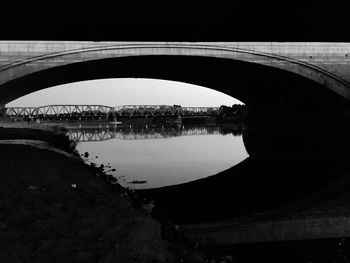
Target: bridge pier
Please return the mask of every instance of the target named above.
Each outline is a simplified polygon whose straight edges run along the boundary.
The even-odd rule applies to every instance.
[[[193,225],[182,225],[180,226],[185,235],[193,239],[201,240],[203,242],[213,242],[221,244],[240,244],[251,243],[274,242],[337,238],[350,237],[350,187],[348,187],[336,195],[302,209],[269,218],[269,214],[265,214],[265,219],[249,223],[241,219],[236,219],[213,223]],[[262,217],[262,214],[252,216]]]

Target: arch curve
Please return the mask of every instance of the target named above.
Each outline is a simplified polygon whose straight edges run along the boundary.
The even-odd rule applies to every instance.
[[[220,59],[225,59],[252,63],[280,69],[305,77],[319,83],[350,101],[350,85],[347,81],[333,73],[325,69],[309,63],[292,58],[271,53],[236,47],[222,45],[189,43],[128,43],[116,44],[110,43],[101,45],[99,43],[80,45],[74,42],[70,44],[64,43],[57,48],[54,42],[45,47],[44,41],[42,48],[40,45],[35,47],[33,51],[29,49],[6,63],[0,66],[0,92],[5,96],[1,96],[0,105],[6,104],[13,96],[6,96],[5,92],[12,92],[5,88],[7,83],[26,76],[49,69],[73,64],[83,62],[90,62],[102,59],[153,56],[179,56],[200,57]],[[41,53],[36,50],[45,49],[46,52]],[[20,95],[21,91],[15,91],[17,97]],[[23,95],[27,94],[28,90],[23,89]],[[29,92],[36,91],[34,87]]]

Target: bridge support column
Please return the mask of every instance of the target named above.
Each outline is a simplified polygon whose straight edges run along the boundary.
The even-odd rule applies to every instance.
[[[186,236],[205,242],[212,241],[223,244],[233,244],[256,243],[320,239],[337,238],[350,237],[350,188],[349,186],[336,196],[307,208],[292,212],[287,212],[283,215],[277,217],[269,218],[269,214],[267,213],[264,220],[257,220],[251,223],[244,223],[244,221],[239,219],[234,219],[221,223],[190,225],[184,225],[180,226]]]
[[[117,122],[116,113],[114,109],[113,114],[113,122]]]
[[[6,110],[5,105],[0,105],[0,117],[5,117],[6,115]]]

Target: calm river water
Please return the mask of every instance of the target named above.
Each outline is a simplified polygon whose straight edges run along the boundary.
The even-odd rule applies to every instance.
[[[216,174],[235,165],[248,157],[242,138],[242,127],[230,125],[212,126],[197,125],[161,126],[130,126],[126,127],[120,126],[108,126],[104,125],[92,127],[81,125],[82,126],[70,129],[69,136],[79,142],[77,149],[82,154],[88,151],[89,155],[88,160],[97,164],[109,165],[117,170],[113,175],[118,178],[122,184],[131,188],[138,189],[154,188],[184,183]]]

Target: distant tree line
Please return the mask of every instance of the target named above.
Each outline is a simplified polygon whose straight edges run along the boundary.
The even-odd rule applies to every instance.
[[[235,116],[241,116],[247,113],[247,106],[243,104],[235,104],[230,107],[225,105],[220,106],[220,114],[222,117]]]

